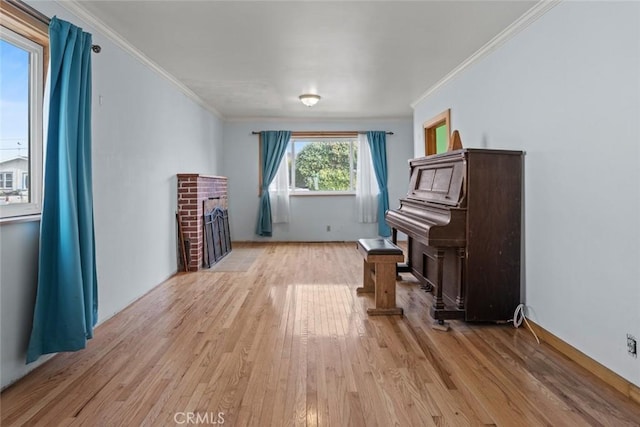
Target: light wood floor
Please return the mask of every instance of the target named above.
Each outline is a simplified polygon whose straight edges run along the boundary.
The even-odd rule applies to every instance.
[[[355,288],[361,283],[361,259],[353,244],[268,244],[248,272],[190,273],[175,276],[102,325],[85,351],[57,356],[2,393],[2,425],[75,425],[140,426],[189,425],[188,420],[209,424],[268,426],[302,425],[315,426],[456,426],[475,425],[530,426],[639,425],[640,407],[543,344],[537,345],[527,330],[495,325],[474,326],[454,321],[450,332],[432,330],[427,315],[431,297],[408,280],[398,284],[398,302],[405,310],[405,317],[367,317],[366,308],[372,306],[371,296],[356,296]]]

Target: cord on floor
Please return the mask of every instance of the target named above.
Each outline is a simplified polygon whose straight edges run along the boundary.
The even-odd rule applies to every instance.
[[[516,308],[514,312],[513,319],[513,324],[515,328],[519,328],[523,321],[524,321],[526,325],[531,332],[535,338],[538,344],[541,344],[539,339],[527,320],[525,314],[524,315],[525,305],[520,303]]]

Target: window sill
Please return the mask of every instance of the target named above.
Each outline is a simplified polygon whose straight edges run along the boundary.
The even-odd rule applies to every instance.
[[[22,215],[9,217],[0,218],[0,224],[17,223],[37,221],[41,221],[41,214],[39,213],[37,214]]]
[[[311,191],[307,192],[291,192],[289,197],[306,197],[319,196],[323,197],[330,196],[354,196],[357,194],[354,192],[342,192],[320,191]]]

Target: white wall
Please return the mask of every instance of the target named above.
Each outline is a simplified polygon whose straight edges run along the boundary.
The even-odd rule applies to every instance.
[[[394,131],[394,135],[387,135],[388,177],[390,208],[398,207],[398,198],[407,195],[408,183],[408,161],[412,156],[411,120],[379,121],[334,121],[318,122],[282,121],[226,122],[224,129],[224,163],[223,172],[229,179],[229,189],[230,219],[232,238],[237,241],[263,240],[278,241],[347,241],[365,237],[375,237],[377,233],[377,224],[359,224],[356,219],[355,196],[305,196],[291,197],[291,217],[289,224],[273,224],[273,238],[262,238],[255,234],[258,206],[258,135],[252,135],[251,131],[272,130],[313,131],[374,130]],[[331,232],[326,231],[326,225],[331,225]]]
[[[546,329],[635,384],[640,385],[640,360],[626,355],[626,333],[640,339],[640,151],[640,3],[563,2],[504,45],[417,105],[414,114],[414,149],[416,156],[423,154],[422,123],[446,108],[452,108],[452,128],[460,130],[463,144],[468,147],[508,148],[525,150],[525,238],[526,300],[531,318]]]
[[[95,43],[102,45],[102,53],[93,55],[93,162],[95,225],[99,295],[99,321],[104,321],[173,274],[177,270],[175,234],[176,173],[220,174],[222,159],[222,122],[188,98],[174,86],[54,2],[32,2],[35,7],[48,16],[57,15],[93,33]],[[35,295],[39,222],[0,225],[2,248],[0,255],[1,300],[1,349],[0,370],[2,387],[22,376],[38,364],[24,365]]]

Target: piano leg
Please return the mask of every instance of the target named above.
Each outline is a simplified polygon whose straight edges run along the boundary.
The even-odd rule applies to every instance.
[[[458,248],[459,264],[459,276],[460,274],[458,294],[456,298],[456,302],[458,309],[464,310],[465,306],[464,307],[465,292],[465,261],[466,249],[463,247]]]
[[[408,250],[407,257],[407,261],[406,263],[407,271],[411,272],[412,266],[413,246],[412,236],[408,236],[407,245],[407,252]]]
[[[445,307],[442,295],[443,295],[443,283],[444,261],[444,250],[438,250],[436,254],[437,268],[438,269],[437,274],[436,293],[435,297],[434,306],[435,310],[444,310]],[[443,318],[438,318],[433,324],[433,328],[438,330],[445,331],[445,332],[449,330],[449,324],[442,319]]]
[[[437,269],[436,290],[434,305],[435,310],[441,310],[445,308],[443,298],[443,282],[444,260],[444,251],[439,249],[436,254]]]

